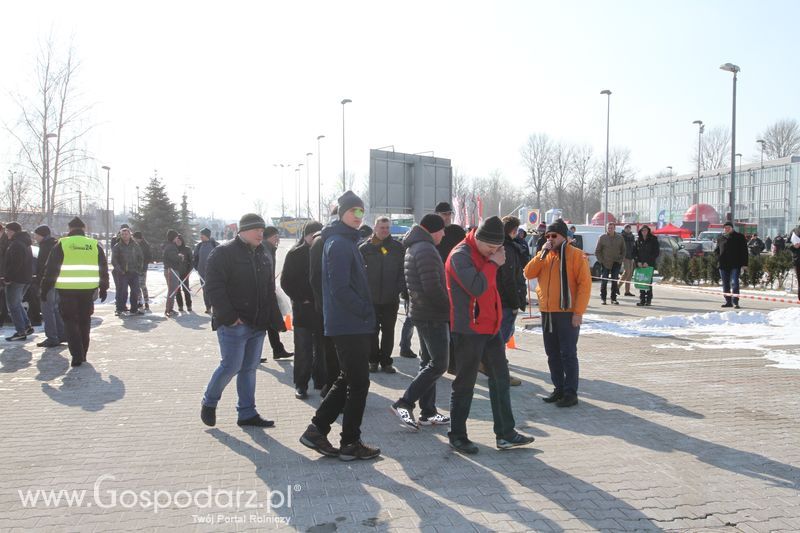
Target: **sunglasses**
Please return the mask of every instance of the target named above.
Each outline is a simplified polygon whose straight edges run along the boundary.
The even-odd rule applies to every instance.
[[[546,234],[545,237],[547,239],[555,239],[559,236],[558,235],[557,233],[553,233],[549,234]]]

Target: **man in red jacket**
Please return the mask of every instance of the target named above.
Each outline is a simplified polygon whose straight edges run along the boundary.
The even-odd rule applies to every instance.
[[[457,363],[457,373],[452,385],[451,406],[451,422],[449,436],[451,446],[463,453],[474,454],[478,452],[478,447],[467,438],[466,422],[470,411],[479,365],[483,359],[488,371],[490,396],[497,448],[503,450],[532,443],[534,438],[517,433],[510,400],[509,372],[504,343],[499,333],[502,315],[500,297],[496,286],[497,269],[505,263],[505,253],[503,246],[505,235],[503,222],[497,216],[486,219],[476,230],[470,231],[464,240],[453,249],[446,262],[446,278],[450,301],[450,323]]]

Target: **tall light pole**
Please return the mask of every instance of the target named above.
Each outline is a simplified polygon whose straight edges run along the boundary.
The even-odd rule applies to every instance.
[[[607,95],[607,127],[606,150],[605,173],[604,198],[603,213],[604,223],[609,223],[608,202],[608,188],[609,166],[609,150],[610,128],[610,100],[611,90],[602,90],[600,94]]]
[[[300,167],[303,166],[303,163],[298,163],[295,169],[297,181],[296,186],[296,200],[295,219],[300,218],[300,179],[301,181],[300,174]]]
[[[110,213],[110,167],[105,165],[100,168],[106,170],[107,174],[107,192],[106,215],[106,252],[110,254],[109,244],[110,238],[110,219],[109,221]]]
[[[140,187],[136,185],[135,190],[136,188],[137,206],[137,218],[141,217],[140,216]]]
[[[306,209],[308,219],[313,219],[313,216],[311,212],[310,205],[310,177],[309,179],[310,171],[310,167],[308,162],[308,158],[314,154],[310,152],[306,152],[306,158],[307,180],[306,178],[307,199],[306,197],[307,202]]]
[[[669,170],[669,179],[670,177],[669,183],[670,187],[669,194],[669,211],[667,223],[672,224],[672,219],[673,199],[674,195],[673,192],[674,184],[672,180],[673,174],[673,168],[674,167],[670,166],[665,167]]]
[[[761,145],[761,155],[759,177],[758,192],[759,190],[758,199],[758,223],[760,226],[762,211],[762,188],[763,186],[764,152],[766,141],[762,139],[755,141]]]
[[[735,223],[735,166],[736,148],[735,144],[736,136],[736,92],[738,72],[740,72],[740,67],[731,63],[725,63],[719,67],[722,70],[733,73],[732,96],[732,115],[731,138],[731,180],[730,203],[730,221]]]
[[[344,99],[341,101],[342,107],[342,129],[343,133],[342,138],[342,150],[343,154],[342,161],[343,168],[342,177],[342,192],[346,191],[346,184],[345,145],[345,105],[353,101],[349,99]]]
[[[692,123],[698,125],[698,142],[697,165],[697,175],[695,187],[695,196],[694,200],[695,210],[695,239],[697,239],[699,235],[699,225],[700,183],[700,179],[702,155],[702,148],[701,141],[704,130],[704,125],[702,120],[696,120]]]
[[[44,159],[45,181],[45,200],[44,204],[46,220],[48,225],[52,225],[52,203],[51,186],[50,173],[49,150],[49,139],[58,137],[58,135],[54,133],[47,133],[44,137]]]
[[[317,150],[318,160],[318,214],[319,216],[318,221],[323,222],[322,214],[321,193],[321,154],[320,156],[321,149],[320,145],[321,139],[325,138],[325,135],[318,135],[317,138],[318,152]]]
[[[766,142],[766,141],[762,139],[758,139],[756,142],[761,145],[761,154],[760,165],[763,170],[764,151]]]

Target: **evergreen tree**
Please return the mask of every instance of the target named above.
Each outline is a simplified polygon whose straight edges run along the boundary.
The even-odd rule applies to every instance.
[[[195,242],[196,225],[192,223],[192,215],[188,208],[187,194],[185,192],[182,196],[181,208],[179,213],[180,223],[180,228],[179,232],[183,235],[186,246],[192,247]]]
[[[171,229],[179,231],[181,227],[181,220],[175,205],[168,197],[164,186],[158,177],[152,177],[145,191],[144,200],[140,213],[128,219],[135,231],[141,231],[145,239],[150,243],[154,258],[160,258],[167,231]]]

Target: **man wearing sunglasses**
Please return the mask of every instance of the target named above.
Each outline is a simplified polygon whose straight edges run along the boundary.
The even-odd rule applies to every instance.
[[[548,403],[556,402],[557,407],[569,407],[578,404],[577,394],[579,375],[577,344],[581,322],[590,298],[592,281],[588,263],[582,251],[568,243],[568,229],[563,220],[559,219],[547,227],[545,234],[546,241],[541,250],[524,268],[525,279],[538,278],[537,293],[542,319],[543,339],[554,390],[544,401]]]
[[[362,444],[360,428],[370,384],[369,361],[372,337],[376,330],[376,319],[363,259],[358,249],[359,234],[358,229],[364,217],[364,202],[351,191],[347,191],[338,200],[338,219],[324,227],[320,236],[324,241],[322,260],[322,289],[324,333],[333,339],[341,371],[315,413],[311,423],[299,440],[302,444],[326,456],[337,457],[344,461],[359,459],[372,459],[380,455],[380,449]],[[339,414],[343,414],[340,448],[333,447],[327,436]]]

